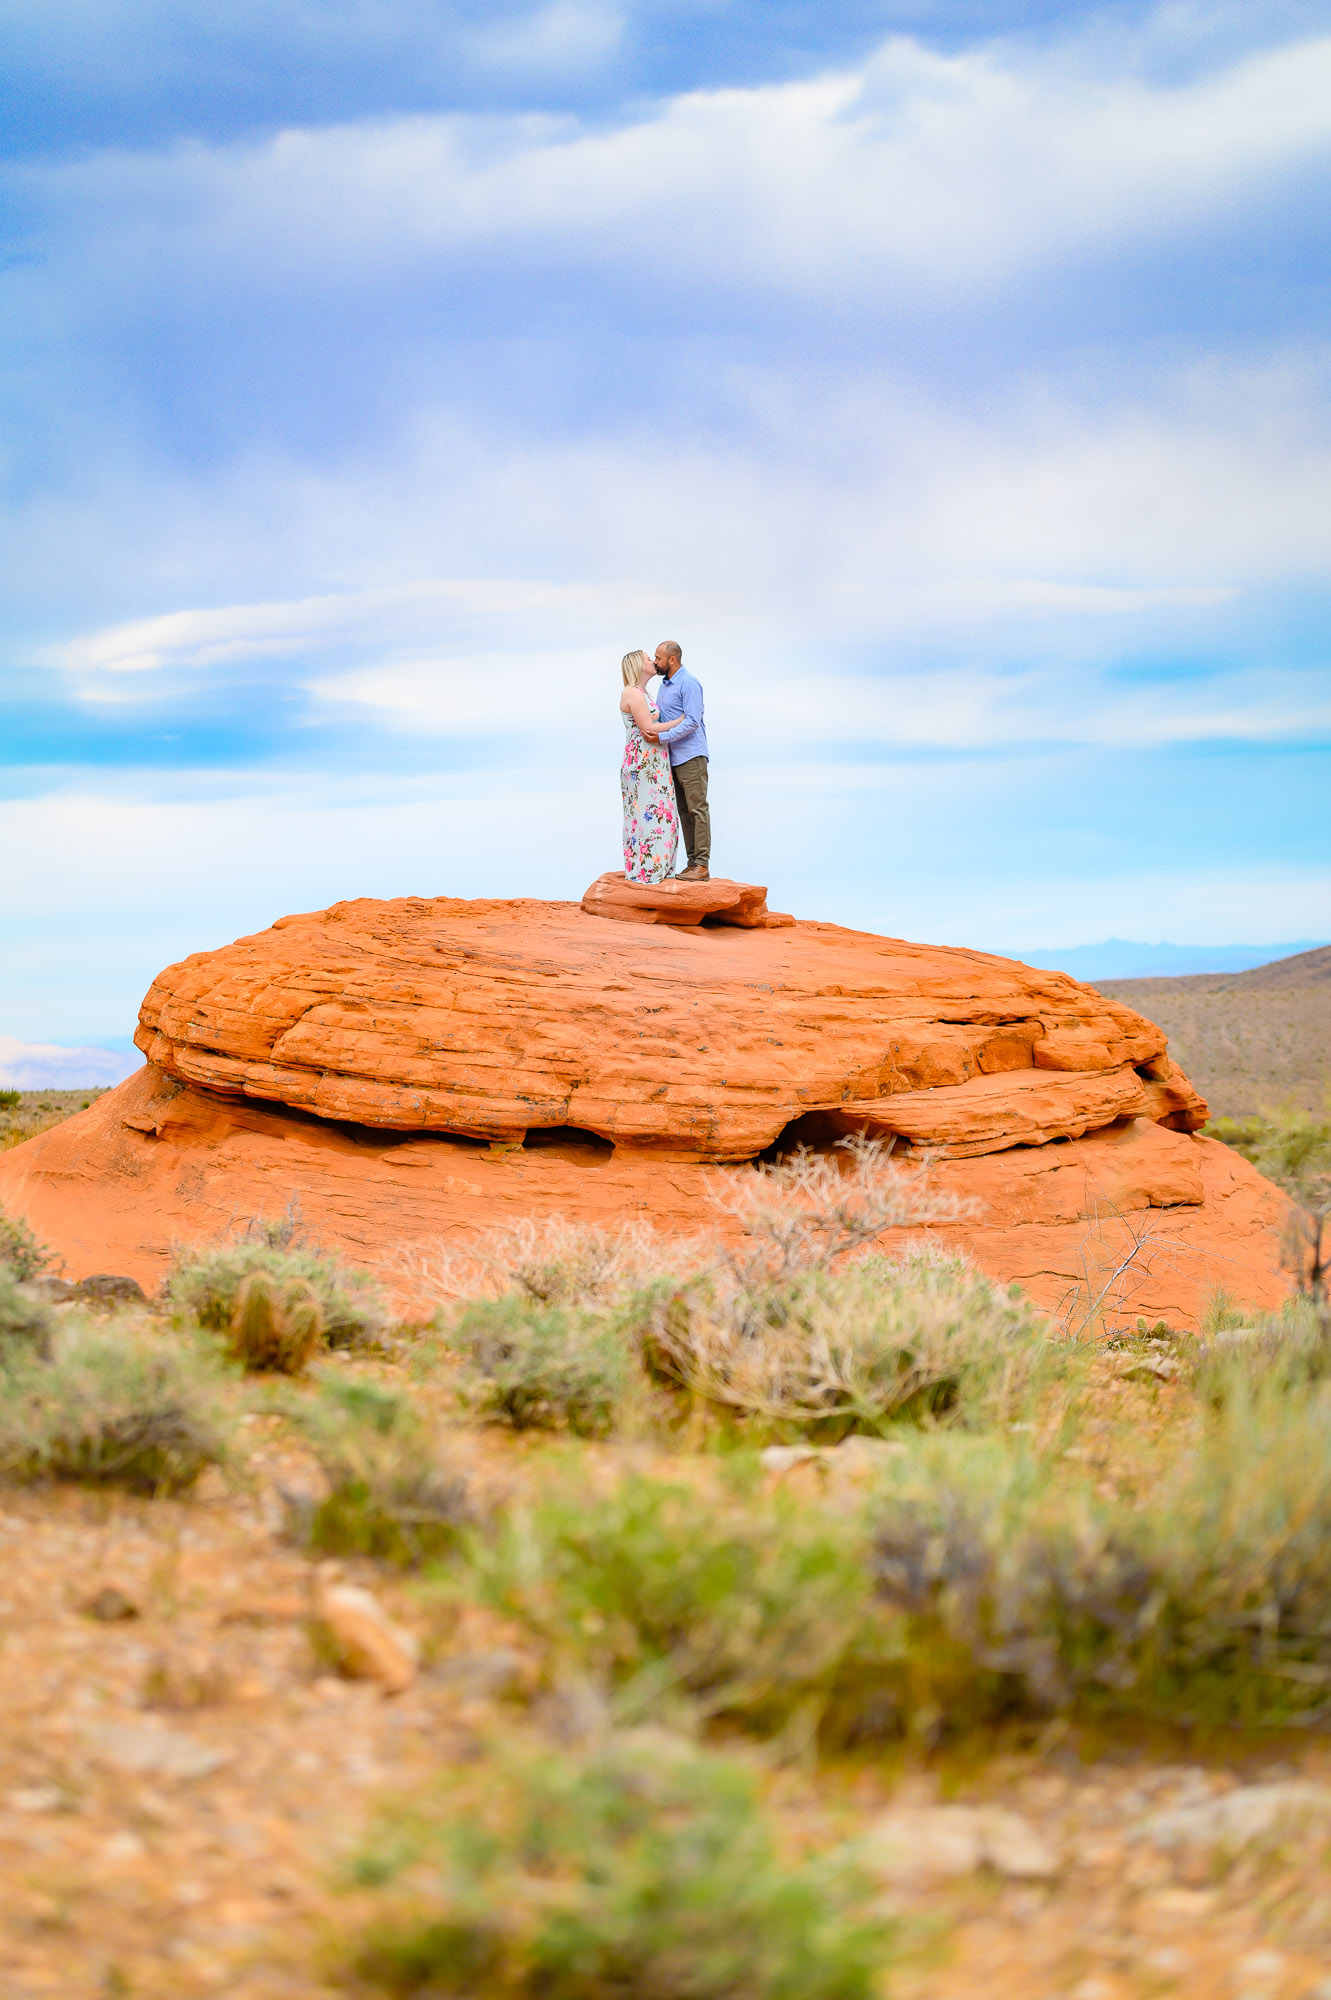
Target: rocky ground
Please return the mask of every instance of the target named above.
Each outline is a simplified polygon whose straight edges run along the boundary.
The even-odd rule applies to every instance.
[[[67,1489],[6,1491],[0,1499],[0,1913],[0,1993],[77,2000],[181,2000],[218,1993],[242,2000],[312,2000],[337,1994],[337,1940],[356,1919],[357,1896],[338,1875],[377,1801],[475,1765],[490,1735],[545,1729],[521,1642],[479,1610],[448,1616],[419,1581],[369,1563],[343,1565],[422,1646],[421,1667],[400,1691],[332,1671],[308,1624],[317,1567],[289,1543],[281,1489],[299,1487],[309,1468],[277,1418],[251,1416],[248,1473],[230,1489],[213,1474],[190,1501],[144,1500]],[[862,1836],[885,1901],[899,1913],[901,1956],[885,1988],[902,2000],[970,2000],[979,1987],[1002,2000],[1325,2000],[1331,1993],[1331,1746],[1319,1735],[1188,1737],[1053,1728],[974,1740],[931,1758],[883,1751],[773,1769],[768,1791],[793,1844],[804,1849]],[[491,1499],[519,1490],[551,1445],[452,1428],[449,1455]],[[1103,1441],[1171,1421],[1173,1386],[1113,1379],[1105,1383]],[[585,1445],[590,1475],[643,1447]],[[818,1481],[825,1472],[777,1463],[770,1476]],[[383,1379],[384,1363],[340,1363]]]

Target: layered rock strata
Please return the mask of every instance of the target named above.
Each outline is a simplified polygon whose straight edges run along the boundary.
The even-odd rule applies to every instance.
[[[28,1220],[65,1257],[68,1275],[115,1268],[156,1283],[174,1240],[215,1236],[247,1217],[278,1214],[293,1196],[313,1234],[400,1282],[436,1245],[503,1221],[552,1214],[605,1224],[640,1218],[689,1237],[726,1224],[709,1202],[716,1165],[750,1160],[775,1143],[829,1143],[850,1130],[890,1137],[905,1160],[933,1158],[932,1175],[972,1204],[968,1220],[932,1232],[1057,1311],[1109,1282],[1110,1317],[1192,1324],[1217,1283],[1253,1305],[1275,1304],[1286,1289],[1277,1264],[1283,1199],[1233,1152],[1194,1134],[1206,1111],[1150,1022],[1068,978],[983,954],[926,947],[806,922],[778,928],[640,925],[590,915],[575,905],[441,900],[341,904],[167,968],[145,999],[139,1038],[148,1067],[78,1117],[0,1156],[0,1205]]]
[[[221,1094],[286,1104],[325,1119],[521,1144],[528,1133],[572,1126],[611,1142],[699,1160],[751,1160],[803,1114],[834,1113],[839,1124],[957,1157],[1079,1135],[1137,1114],[1196,1130],[1207,1110],[1168,1059],[1161,1030],[1068,977],[978,953],[916,945],[809,922],[771,930],[625,926],[565,904],[439,900],[343,903],[179,963],[161,974],[145,997],[136,1044],[165,1075]]]

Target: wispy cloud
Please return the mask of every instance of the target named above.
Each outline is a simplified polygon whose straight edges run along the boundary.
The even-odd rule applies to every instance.
[[[1274,936],[1311,935],[1331,858],[1324,762],[1331,728],[1331,352],[1325,334],[1320,216],[1331,188],[1331,44],[1318,8],[1029,5],[953,6],[936,34],[872,34],[881,9],[748,4],[700,15],[667,0],[409,9],[342,9],[317,113],[298,103],[309,10],[264,10],[297,83],[271,73],[231,121],[207,94],[205,53],[254,46],[247,9],[204,31],[173,11],[160,45],[211,107],[111,145],[38,145],[3,174],[14,217],[0,316],[13,409],[0,530],[13,699],[3,749],[11,839],[35,854],[45,910],[113,913],[125,954],[116,1007],[155,955],[329,896],[426,884],[574,892],[615,854],[618,656],[675,635],[707,685],[725,866],[774,876],[777,901],[956,936],[993,906],[1017,937],[1104,933],[1201,936],[1210,907],[1176,886],[1247,868]],[[6,884],[22,982],[55,981],[65,963],[22,883]],[[413,96],[401,79],[454,64],[455,95]],[[1156,903],[1134,919],[1115,882]]]

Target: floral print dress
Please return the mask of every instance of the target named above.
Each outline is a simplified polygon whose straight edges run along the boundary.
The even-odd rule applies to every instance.
[[[621,711],[627,733],[621,772],[624,872],[626,881],[642,884],[658,884],[673,874],[678,839],[679,823],[671,766],[665,746],[645,739],[629,712]],[[650,711],[655,721],[660,717],[654,706]]]

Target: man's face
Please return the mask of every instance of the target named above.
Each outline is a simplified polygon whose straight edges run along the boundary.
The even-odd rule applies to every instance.
[[[664,646],[657,647],[654,657],[654,666],[657,674],[668,677],[675,663],[673,658],[667,656]]]

